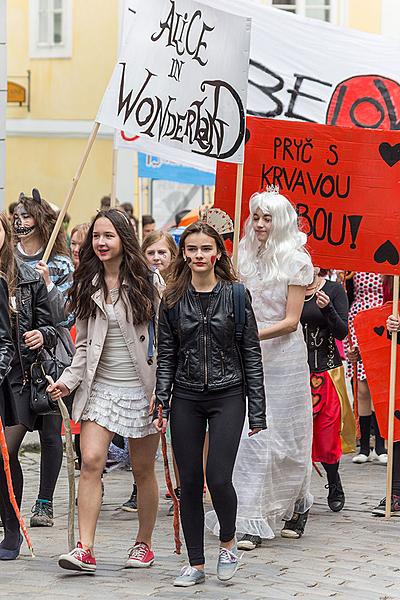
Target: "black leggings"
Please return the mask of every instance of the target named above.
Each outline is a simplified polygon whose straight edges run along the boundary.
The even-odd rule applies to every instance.
[[[42,418],[42,427],[39,432],[41,448],[40,483],[38,498],[44,500],[52,501],[55,488],[62,464],[63,450],[61,431],[62,419],[61,415],[47,415]]]
[[[55,487],[61,467],[63,450],[61,434],[61,416],[55,415],[48,415],[42,418],[42,428],[39,432],[41,444],[41,457],[39,499],[52,501]],[[21,444],[28,429],[22,424],[4,428],[10,460],[10,468],[15,496],[20,508],[23,490],[23,474],[18,455]],[[0,460],[0,513],[4,528],[4,539],[1,546],[11,549],[17,547],[19,532],[19,524],[9,500],[8,490],[2,460]]]
[[[189,400],[173,397],[171,407],[171,430],[172,444],[181,480],[180,510],[182,526],[188,553],[190,565],[194,566],[204,564],[204,519],[203,496],[204,479],[203,472],[203,449],[207,425],[209,425],[209,447],[206,472],[207,483],[220,526],[220,541],[227,542],[234,538],[237,508],[237,497],[232,482],[232,475],[244,422],[246,403],[242,395],[229,396],[225,394],[211,400],[202,400],[199,393],[199,400]]]

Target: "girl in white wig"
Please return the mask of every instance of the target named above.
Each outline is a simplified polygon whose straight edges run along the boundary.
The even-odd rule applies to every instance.
[[[238,497],[237,530],[241,535],[237,548],[252,550],[261,544],[262,539],[273,538],[277,529],[282,527],[281,532],[282,537],[299,538],[303,533],[313,498],[310,493],[312,429],[312,407],[306,349],[301,326],[299,322],[304,302],[306,288],[313,280],[313,266],[305,248],[306,235],[299,230],[296,212],[288,200],[275,190],[254,194],[250,200],[250,214],[245,225],[245,232],[239,246],[239,272],[252,295],[263,355],[264,379],[267,401],[267,429],[255,437],[247,437],[248,428],[244,428],[234,473],[234,484]],[[207,526],[217,534],[217,522],[214,513],[209,512],[206,519]]]

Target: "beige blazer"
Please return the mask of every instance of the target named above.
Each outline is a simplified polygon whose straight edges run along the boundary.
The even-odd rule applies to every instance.
[[[75,421],[79,421],[89,398],[108,330],[108,319],[105,306],[104,290],[98,290],[91,296],[96,306],[96,315],[86,320],[77,320],[76,327],[77,331],[76,350],[71,366],[65,369],[60,379],[71,391],[76,390],[73,404],[72,417]],[[123,301],[118,299],[118,290],[112,290],[111,295],[116,317],[131,358],[149,401],[153,392],[155,383],[156,357],[148,358],[149,335],[147,323],[135,326],[127,320]]]

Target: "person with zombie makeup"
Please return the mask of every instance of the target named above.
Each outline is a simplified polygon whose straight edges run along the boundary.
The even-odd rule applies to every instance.
[[[73,267],[69,254],[64,229],[60,229],[47,264],[42,260],[43,254],[54,228],[58,215],[42,197],[37,189],[32,189],[32,198],[21,193],[13,214],[14,233],[17,240],[15,254],[18,260],[33,268],[42,276],[47,288],[53,319],[57,329],[58,342],[56,348],[56,354],[65,365],[69,362],[69,357],[75,350],[69,331],[74,321],[74,316],[65,311],[66,298],[73,279]],[[32,510],[30,526],[53,526],[53,495],[61,467],[63,450],[61,433],[62,415],[46,415],[39,433],[41,448],[40,484],[38,497]]]
[[[250,198],[249,213],[239,247],[239,273],[252,294],[262,350],[268,413],[268,429],[254,438],[247,438],[244,430],[235,467],[233,480],[238,494],[238,507],[237,528],[242,535],[237,545],[242,550],[254,550],[265,539],[274,538],[277,530],[281,528],[281,537],[298,538],[303,535],[313,497],[310,492],[312,429],[312,410],[307,353],[300,321],[307,286],[312,282],[314,274],[312,263],[305,249],[306,235],[299,230],[296,212],[289,200],[273,188],[265,192],[255,194]],[[216,533],[216,525],[213,513],[209,513],[205,523]]]
[[[0,272],[6,274],[10,295],[8,306],[1,305],[0,323],[10,321],[12,338],[15,349],[6,378],[2,383],[0,395],[0,406],[4,401],[5,433],[9,455],[12,480],[17,503],[21,506],[23,490],[23,476],[18,456],[20,446],[27,432],[37,428],[40,432],[46,426],[45,417],[37,417],[30,409],[30,367],[36,359],[36,351],[42,347],[49,349],[56,346],[56,331],[54,327],[46,287],[41,276],[29,266],[15,258],[13,251],[12,233],[8,218],[4,214],[0,214]],[[10,501],[3,466],[0,464],[0,513],[4,528],[4,538],[0,545],[0,560],[12,560],[18,557],[22,540],[19,523]],[[7,332],[1,331],[1,355],[4,359],[7,347]]]
[[[320,273],[320,269],[316,267],[313,282],[307,287],[301,321],[308,352],[308,362],[310,369],[310,380],[313,405],[313,440],[312,457],[314,462],[320,462],[327,474],[329,492],[327,500],[329,508],[335,513],[343,509],[345,502],[345,497],[339,473],[339,462],[343,451],[347,453],[355,451],[355,424],[354,417],[347,393],[343,364],[335,340],[343,340],[348,334],[348,302],[346,292],[341,284],[325,279]]]
[[[206,470],[207,483],[220,524],[220,545],[216,576],[221,580],[231,580],[238,567],[238,559],[235,532],[237,498],[232,482],[232,473],[246,413],[246,392],[248,400],[249,428],[248,435],[252,436],[266,428],[265,399],[261,354],[257,328],[249,293],[241,286],[244,314],[242,335],[237,339],[234,299],[234,287],[239,285],[221,237],[213,227],[201,220],[190,225],[182,234],[177,255],[160,308],[158,336],[158,358],[154,423],[159,431],[165,431],[170,418],[172,444],[181,480],[180,512],[183,530],[190,563],[173,582],[175,586],[186,587],[205,582],[204,572],[203,449],[207,426],[209,430],[209,447]],[[158,406],[162,407],[162,421],[158,417]]]
[[[154,336],[154,319],[158,309],[159,293],[158,277],[149,268],[145,261],[127,214],[115,209],[97,213],[80,250],[80,260],[70,293],[70,310],[76,315],[77,323],[76,353],[71,365],[48,390],[54,399],[68,395],[75,389],[72,418],[81,424],[81,448],[82,458],[78,495],[78,515],[80,538],[75,549],[59,557],[59,566],[65,569],[90,572],[96,571],[94,542],[102,495],[101,480],[109,446],[115,434],[128,438],[133,471],[138,490],[139,529],[134,544],[130,547],[125,567],[130,568],[149,568],[155,560],[151,546],[152,536],[158,509],[158,490],[154,466],[159,437],[152,424],[151,400],[155,383]]]

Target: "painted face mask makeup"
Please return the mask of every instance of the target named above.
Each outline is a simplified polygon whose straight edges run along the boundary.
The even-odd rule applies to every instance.
[[[28,236],[35,230],[35,226],[33,218],[27,213],[25,208],[21,205],[15,209],[14,216],[14,223],[13,225],[15,233],[19,238]]]

